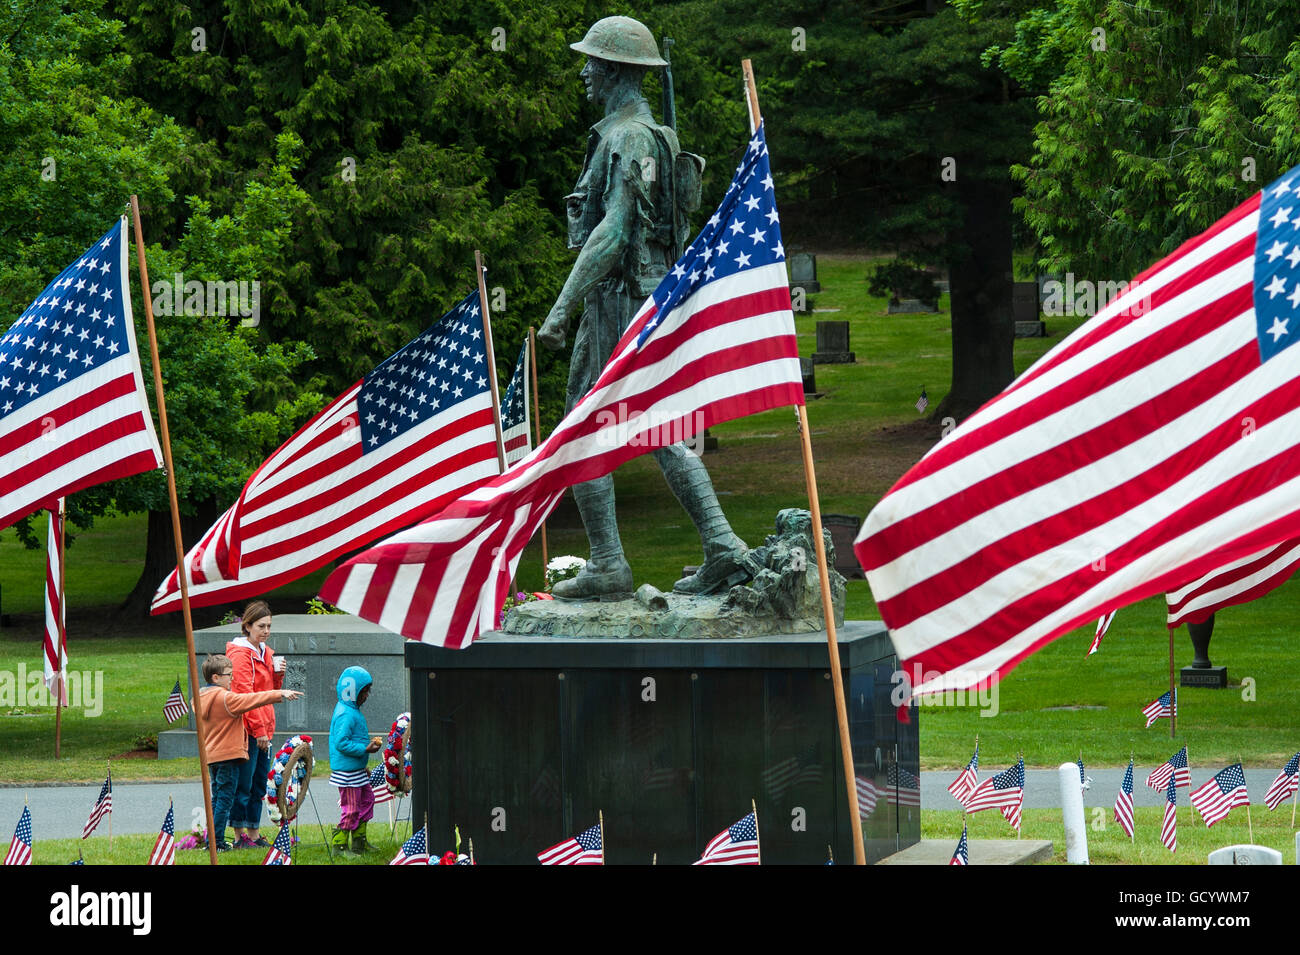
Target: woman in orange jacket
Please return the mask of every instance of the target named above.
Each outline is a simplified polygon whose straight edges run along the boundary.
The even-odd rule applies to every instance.
[[[259,834],[273,736],[275,731],[275,715],[273,705],[264,705],[244,713],[243,720],[249,737],[247,761],[242,765],[230,816],[230,824],[238,834],[234,848],[269,847],[270,843]],[[261,692],[282,688],[284,661],[276,659],[267,641],[271,631],[271,613],[268,603],[258,600],[247,606],[242,618],[242,636],[226,644],[226,655],[232,663],[233,673],[230,688],[235,693]]]
[[[219,852],[229,851],[234,847],[225,840],[225,832],[240,773],[247,760],[248,742],[241,715],[258,706],[297,699],[303,695],[296,691],[282,689],[250,694],[235,694],[228,691],[234,673],[231,661],[224,654],[214,654],[204,660],[203,671],[206,684],[200,691],[197,703],[205,729],[212,797],[215,841]]]

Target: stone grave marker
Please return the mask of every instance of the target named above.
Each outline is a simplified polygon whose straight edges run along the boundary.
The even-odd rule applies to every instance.
[[[838,321],[822,320],[816,322],[816,349],[811,360],[816,364],[855,363],[855,354],[849,350],[849,321]]]
[[[821,291],[821,287],[817,279],[815,256],[810,253],[803,252],[792,255],[789,261],[790,288],[803,288],[806,294],[813,294]]]
[[[1222,848],[1210,853],[1207,861],[1209,865],[1283,865],[1281,852],[1264,846],[1249,844],[1240,844]]]

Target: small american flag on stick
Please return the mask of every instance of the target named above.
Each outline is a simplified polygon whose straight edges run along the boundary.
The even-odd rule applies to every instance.
[[[1173,691],[1171,704],[1171,692],[1167,691],[1157,699],[1146,705],[1142,710],[1143,715],[1147,718],[1146,728],[1150,728],[1158,719],[1177,717],[1177,704],[1176,691]]]
[[[1163,791],[1172,776],[1178,788],[1190,788],[1190,775],[1187,748],[1185,746],[1149,775],[1145,783],[1149,787],[1157,791]]]
[[[1208,827],[1223,819],[1234,807],[1250,805],[1242,764],[1237,763],[1222,770],[1190,794],[1191,803],[1200,813]]]
[[[103,784],[83,830],[83,839],[88,838],[105,816],[112,812],[112,798],[111,769]]]
[[[596,825],[581,833],[547,849],[537,856],[542,865],[604,865],[601,825]]]
[[[1283,800],[1296,793],[1300,779],[1300,753],[1296,753],[1286,764],[1281,772],[1271,784],[1265,796],[1265,803],[1270,811],[1274,810]]]
[[[189,709],[182,693],[180,679],[178,678],[164,705],[164,715],[167,722],[172,723],[189,713]]]
[[[757,827],[756,814],[752,811],[738,822],[719,833],[706,847],[701,857],[693,865],[760,865],[759,839]]]

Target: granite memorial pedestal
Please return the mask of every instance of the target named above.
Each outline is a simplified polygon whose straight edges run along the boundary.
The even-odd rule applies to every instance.
[[[550,637],[492,632],[461,652],[413,642],[405,645],[413,715],[414,819],[428,819],[431,847],[451,846],[454,827],[472,839],[482,864],[534,864],[538,852],[593,825],[603,810],[607,858],[610,864],[692,863],[712,837],[757,805],[764,863],[821,864],[830,845],[841,862],[852,859],[852,836],[824,633],[705,640]],[[838,634],[868,862],[915,843],[920,838],[918,719],[898,723],[890,697],[898,664],[884,628],[880,623],[848,621]]]

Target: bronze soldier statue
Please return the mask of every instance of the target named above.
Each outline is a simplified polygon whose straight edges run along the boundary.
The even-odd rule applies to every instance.
[[[566,412],[592,388],[633,315],[681,255],[689,237],[688,213],[698,206],[701,159],[682,152],[673,129],[656,124],[640,88],[647,69],[666,65],[648,28],[634,19],[617,16],[598,21],[572,49],[588,56],[581,74],[591,101],[604,108],[604,118],[591,127],[582,175],[567,202],[569,246],[581,251],[537,338],[554,351],[565,344],[569,315],[581,305],[582,316],[575,336],[566,396]],[[749,577],[740,560],[747,548],[732,530],[720,506],[703,462],[683,444],[676,444],[653,451],[670,487],[700,532],[705,560],[696,575],[677,581],[674,591],[687,594],[714,593]],[[630,594],[634,584],[616,524],[613,475],[574,486],[574,495],[589,538],[590,560],[580,576],[555,585],[555,596],[569,600]]]

